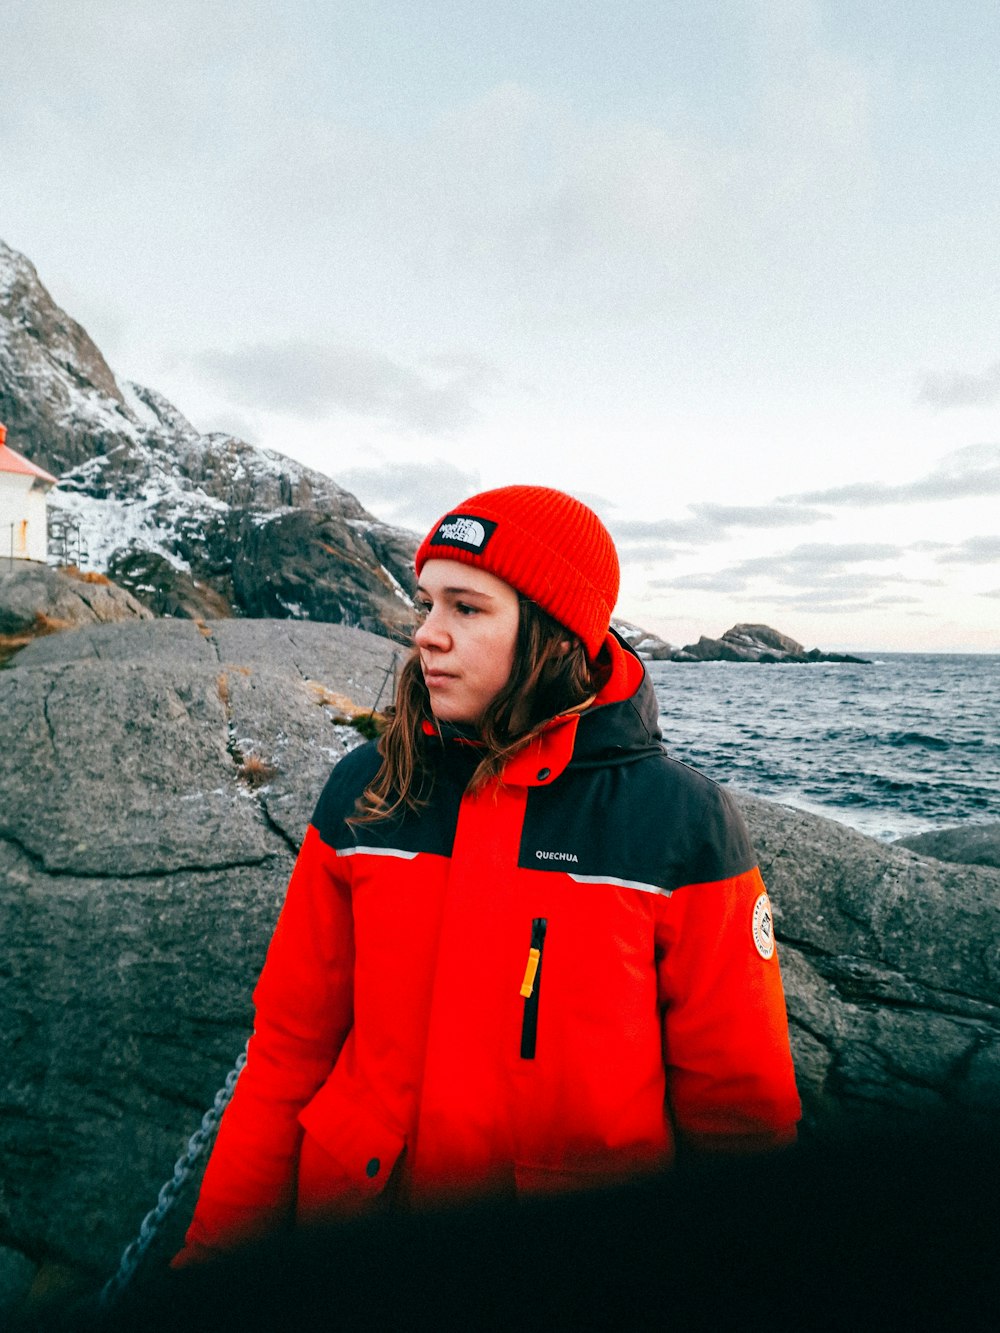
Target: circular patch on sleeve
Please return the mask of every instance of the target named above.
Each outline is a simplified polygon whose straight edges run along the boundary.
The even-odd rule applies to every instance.
[[[775,947],[774,931],[772,911],[767,894],[763,892],[757,899],[753,907],[752,922],[752,931],[755,947],[763,959],[767,960],[772,957]]]

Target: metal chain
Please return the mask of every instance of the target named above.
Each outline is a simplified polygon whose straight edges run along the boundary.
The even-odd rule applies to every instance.
[[[124,1250],[117,1271],[106,1283],[100,1293],[99,1304],[102,1309],[109,1310],[120,1297],[134,1276],[200,1158],[213,1140],[223,1113],[231,1098],[234,1088],[247,1059],[247,1051],[246,1046],[216,1095],[212,1105],[205,1113],[197,1130],[190,1136],[185,1153],[175,1162],[172,1176],[160,1189],[155,1207],[147,1213],[142,1222],[137,1236]]]

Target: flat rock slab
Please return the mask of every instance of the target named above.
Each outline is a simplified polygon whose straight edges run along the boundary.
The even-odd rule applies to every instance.
[[[52,669],[15,670],[0,678],[0,711],[7,736],[0,764],[0,836],[15,843],[47,873],[138,875],[261,862],[269,855],[269,843],[257,803],[238,782],[238,770],[228,750],[227,714],[217,688],[214,667],[92,660]]]
[[[16,656],[13,669],[0,674],[0,708],[6,740],[0,762],[0,835],[15,843],[47,873],[139,875],[257,864],[273,853],[276,836],[297,845],[327,773],[357,734],[343,727],[333,694],[365,707],[392,696],[392,672],[402,655],[388,640],[360,631],[316,624],[220,621],[201,626],[183,619],[86,628],[37,640]],[[250,773],[248,761],[263,767]]]
[[[96,661],[124,664],[158,660],[171,665],[214,664],[219,659],[211,643],[209,630],[201,631],[195,622],[185,619],[151,619],[141,623],[129,622],[111,626],[86,626],[36,640],[21,651],[11,664],[19,672],[29,668],[61,666]]]
[[[922,855],[949,862],[1000,867],[1000,823],[970,824],[936,830],[900,839],[892,845],[910,849]]]
[[[196,622],[188,619],[160,619],[139,623],[124,623],[113,626],[89,626],[37,640],[21,651],[13,664],[19,669],[101,660],[125,664],[156,660],[166,664],[241,665],[266,668],[312,680],[335,682],[340,691],[357,690],[357,702],[371,705],[388,673],[390,680],[383,693],[383,704],[388,698],[393,660],[401,666],[408,650],[378,635],[345,626],[306,621],[227,619]]]
[[[0,1236],[15,1239],[26,1251],[82,1265],[108,1277],[138,1227],[249,1035],[252,1023],[251,994],[282,900],[294,857],[280,845],[266,864],[157,876],[46,876],[12,844],[0,842],[0,927],[5,965],[0,973],[0,1008],[4,1014],[5,1077],[0,1099]]]
[[[0,983],[5,1079],[0,1098],[0,1234],[33,1252],[108,1269],[141,1220],[246,1039],[252,1022],[251,994],[311,810],[333,764],[361,737],[344,719],[335,695],[369,708],[389,690],[398,650],[385,639],[347,628],[290,622],[162,621],[84,628],[35,641],[0,676],[0,941]]]
[[[883,1130],[887,1114],[899,1128],[925,1126],[930,1114],[977,1128],[1000,1121],[1000,870],[948,864],[879,843],[833,821],[740,794],[774,910],[798,1080],[810,1123],[816,1132],[842,1133],[844,1122],[873,1122]]]

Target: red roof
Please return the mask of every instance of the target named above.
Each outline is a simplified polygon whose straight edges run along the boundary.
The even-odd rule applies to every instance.
[[[3,442],[6,432],[0,427],[0,459],[0,472],[16,473],[30,475],[52,484],[56,484],[57,479],[43,469],[34,464],[12,449]]]

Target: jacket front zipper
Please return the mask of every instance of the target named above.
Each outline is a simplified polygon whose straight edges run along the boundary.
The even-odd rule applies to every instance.
[[[547,927],[547,918],[534,918],[532,923],[528,958],[520,993],[524,999],[524,1006],[521,1037],[520,1056],[524,1059],[535,1059],[536,1048],[539,997],[542,975],[542,959]]]

